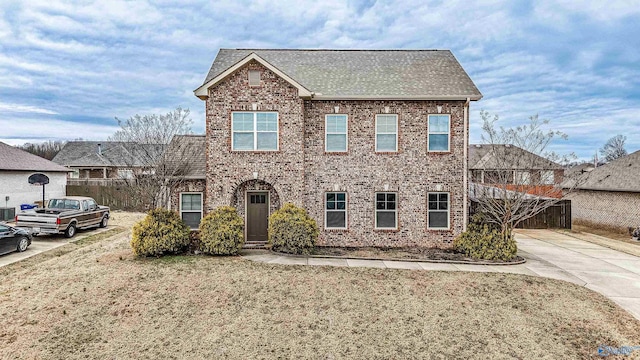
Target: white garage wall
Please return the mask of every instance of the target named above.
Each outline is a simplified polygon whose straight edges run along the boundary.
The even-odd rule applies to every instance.
[[[28,183],[29,176],[37,172],[17,171],[0,171],[0,207],[12,207],[16,208],[16,213],[20,212],[20,204],[31,204],[36,201],[42,200],[42,186],[32,185]],[[66,195],[66,186],[67,174],[58,172],[41,172],[49,177],[50,182],[45,189],[45,200]],[[10,197],[9,201],[5,203],[6,196]]]

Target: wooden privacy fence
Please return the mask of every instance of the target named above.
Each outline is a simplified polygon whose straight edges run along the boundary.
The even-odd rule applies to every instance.
[[[108,206],[113,210],[144,211],[141,202],[131,197],[131,195],[123,186],[111,185],[113,186],[90,185],[66,185],[66,192],[67,196],[85,196],[92,197],[98,204]]]
[[[561,200],[538,214],[520,223],[516,228],[533,229],[546,229],[550,228],[571,229],[571,200]],[[477,210],[479,205],[476,201],[472,201],[470,208],[470,215],[473,215]]]

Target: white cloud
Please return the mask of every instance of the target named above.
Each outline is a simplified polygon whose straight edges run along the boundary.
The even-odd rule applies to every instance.
[[[36,106],[4,103],[0,103],[0,112],[4,112],[27,113],[46,114],[55,115],[59,113],[48,109],[41,108]]]

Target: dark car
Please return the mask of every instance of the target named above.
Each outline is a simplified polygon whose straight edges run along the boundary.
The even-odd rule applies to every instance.
[[[15,228],[7,225],[0,224],[0,255],[16,251],[22,252],[26,250],[31,243],[32,239],[32,235],[26,231],[22,229]]]

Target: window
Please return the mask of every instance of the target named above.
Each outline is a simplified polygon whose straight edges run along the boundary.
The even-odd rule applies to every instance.
[[[388,193],[384,192],[382,193],[376,193],[376,208],[375,229],[397,229],[397,193]]]
[[[376,152],[397,152],[397,115],[376,115],[375,132],[376,130],[375,149]]]
[[[347,227],[346,193],[342,192],[330,192],[325,194],[326,198],[325,213],[325,228],[346,229]]]
[[[449,229],[449,193],[428,193],[428,229]]]
[[[180,212],[182,220],[192,229],[198,229],[202,216],[202,193],[180,193]]]
[[[450,119],[450,115],[428,115],[428,151],[435,152],[448,152],[450,149],[449,143]]]
[[[130,169],[119,169],[117,170],[118,178],[125,179],[132,179],[133,177],[133,171]]]
[[[347,115],[326,115],[325,122],[325,152],[347,152]]]
[[[98,207],[94,200],[90,199],[88,201],[88,208],[94,210],[98,208]]]
[[[554,175],[554,171],[552,170],[544,170],[542,171],[541,172],[541,183],[545,185],[553,185],[555,182]]]
[[[515,184],[522,185],[529,185],[530,183],[530,173],[527,171],[515,171]]]
[[[261,82],[260,75],[260,71],[258,70],[249,70],[248,73],[249,86],[251,87],[255,87],[260,86],[260,80]]]
[[[79,169],[73,169],[72,173],[70,174],[70,178],[74,179],[78,179],[80,176],[80,174]]]
[[[274,112],[234,112],[232,115],[232,149],[236,151],[278,151],[278,113]]]

